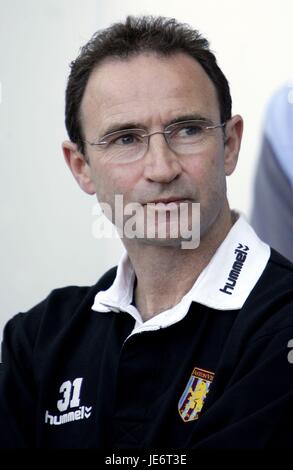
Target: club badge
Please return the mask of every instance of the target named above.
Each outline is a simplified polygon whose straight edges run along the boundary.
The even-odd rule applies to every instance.
[[[198,419],[200,415],[202,409],[209,389],[214,377],[214,373],[204,370],[198,368],[194,368],[193,372],[182,395],[178,405],[178,410],[181,417],[184,422],[188,422],[193,421]]]

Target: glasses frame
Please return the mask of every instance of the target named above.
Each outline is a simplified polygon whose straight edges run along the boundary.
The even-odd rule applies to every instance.
[[[148,138],[147,144],[149,140],[152,135],[161,134],[165,136],[171,134],[174,128],[175,128],[179,125],[193,123],[202,123],[207,121],[200,120],[198,119],[196,120],[190,120],[180,121],[169,125],[162,131],[155,131],[150,133],[146,133],[139,136],[143,139]],[[83,140],[83,143],[93,146],[100,146],[107,145],[110,143],[102,140],[116,135],[118,135],[122,132],[125,133],[129,132],[140,131],[145,132],[145,129],[139,128],[126,128],[116,131],[112,132],[103,136],[99,142],[91,142],[87,140]],[[201,126],[205,130],[210,130],[218,128],[223,128],[227,123],[227,121],[216,125],[209,125]]]
[[[103,136],[100,141],[96,142],[91,142],[87,140],[83,140],[83,143],[87,144],[94,147],[101,148],[108,148],[104,146],[112,144],[102,139],[121,134],[121,132],[125,133],[129,132],[129,133],[137,131],[143,132],[140,136],[145,147],[143,154],[138,158],[142,158],[147,152],[149,148],[149,141],[151,136],[158,134],[164,135],[166,143],[171,150],[177,152],[173,149],[172,144],[168,138],[168,137],[178,125],[187,124],[193,124],[200,123],[203,130],[211,130],[219,128],[224,128],[228,121],[218,124],[212,124],[207,121],[199,119],[184,120],[176,122],[169,125],[165,127],[164,131],[156,131],[148,133],[145,132],[145,129],[137,128],[129,128],[114,131]],[[206,126],[201,124],[206,123]]]

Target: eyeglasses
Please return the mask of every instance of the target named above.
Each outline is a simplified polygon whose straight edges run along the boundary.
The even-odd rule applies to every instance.
[[[128,163],[134,161],[143,157],[147,151],[149,146],[149,140],[152,135],[160,134],[164,135],[165,140],[170,149],[177,154],[190,155],[205,148],[207,142],[212,131],[218,128],[223,128],[226,124],[226,122],[217,125],[213,125],[207,121],[203,120],[189,120],[175,123],[167,126],[163,131],[159,131],[148,133],[143,129],[136,128],[132,129],[127,129],[110,133],[104,136],[96,142],[90,142],[86,140],[84,142],[91,146],[103,151],[104,158],[122,163]]]

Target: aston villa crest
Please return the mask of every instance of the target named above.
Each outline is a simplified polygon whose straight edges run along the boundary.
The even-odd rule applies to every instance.
[[[184,422],[188,422],[193,421],[198,419],[211,384],[214,377],[214,373],[200,369],[194,368],[193,372],[179,402],[178,407],[179,413]]]

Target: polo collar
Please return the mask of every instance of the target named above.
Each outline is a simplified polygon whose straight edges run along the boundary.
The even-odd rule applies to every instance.
[[[126,251],[123,254],[119,262],[115,280],[108,290],[97,292],[92,309],[98,312],[118,312],[123,311],[129,313],[136,321],[135,327],[132,333],[157,329],[169,326],[181,320],[187,313],[192,302],[196,302],[216,310],[236,310],[241,309],[263,272],[270,257],[270,247],[259,238],[244,217],[241,214],[215,253],[209,263],[201,273],[188,293],[184,295],[180,302],[173,307],[159,314],[144,322],[137,308],[131,304],[133,297],[133,289],[135,278],[135,273]]]

